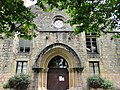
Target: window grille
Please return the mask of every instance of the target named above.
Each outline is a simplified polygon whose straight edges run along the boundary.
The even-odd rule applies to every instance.
[[[89,62],[89,69],[91,77],[92,76],[101,74],[100,73],[100,71],[99,62],[91,62],[93,61]]]
[[[96,37],[96,33],[88,33],[90,34],[86,34],[86,48],[88,53],[95,53],[93,54],[98,53],[97,46]]]
[[[19,42],[19,50],[20,54],[21,52],[28,53],[30,52],[31,42],[30,40],[20,39]]]
[[[27,61],[17,61],[16,73],[27,73]]]

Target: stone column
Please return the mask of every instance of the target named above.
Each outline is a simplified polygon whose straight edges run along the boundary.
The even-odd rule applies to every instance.
[[[82,84],[81,75],[81,68],[74,68],[75,76],[75,90],[82,90],[82,89],[81,82]]]
[[[32,82],[32,86],[30,90],[38,90],[38,73],[36,72],[34,72]]]
[[[33,68],[34,73],[33,74],[32,89],[33,90],[38,90],[38,85],[39,87],[38,83],[39,85],[39,79],[40,73],[42,69],[43,68]]]
[[[69,90],[74,87],[74,70],[71,68],[68,69],[69,73]]]
[[[69,83],[70,81],[69,86],[69,90],[82,90],[82,85],[81,72],[81,68],[73,68],[69,69]]]
[[[38,84],[38,90],[47,90],[47,76],[48,68],[45,68],[40,71],[38,81],[39,79]]]

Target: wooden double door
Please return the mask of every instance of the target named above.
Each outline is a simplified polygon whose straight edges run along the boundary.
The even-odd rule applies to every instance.
[[[67,68],[50,68],[48,72],[47,79],[47,89],[50,90],[67,90],[69,87],[69,76]]]

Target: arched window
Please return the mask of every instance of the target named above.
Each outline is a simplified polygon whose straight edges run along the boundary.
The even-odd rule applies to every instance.
[[[53,20],[53,25],[54,27],[59,29],[63,27],[64,27],[64,17],[60,15],[58,15],[54,17]]]
[[[64,58],[60,56],[54,56],[56,57],[52,58],[48,65],[48,68],[68,68],[68,64]]]

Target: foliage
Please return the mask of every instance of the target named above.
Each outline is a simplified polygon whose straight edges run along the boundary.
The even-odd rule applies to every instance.
[[[3,86],[4,89],[8,89],[9,87],[8,83],[4,83]]]
[[[27,37],[27,39],[31,39],[32,37],[33,36],[29,35],[29,31],[30,33],[32,29],[33,31],[33,29],[36,30],[36,26],[33,22],[33,20],[35,17],[35,16],[31,11],[31,9],[26,7],[23,5],[23,1],[21,0],[1,0],[0,3],[0,33],[1,35],[5,35],[5,37],[9,37],[14,36],[15,33],[20,33],[20,37],[22,37],[26,39]],[[34,32],[33,34],[35,35]]]
[[[105,90],[114,90],[114,85],[113,84],[110,80],[104,79],[103,79],[99,76],[92,76],[87,79],[88,85],[90,88],[95,88],[95,89],[99,88],[103,88]]]
[[[99,0],[38,0],[40,3],[37,4],[41,7],[42,6],[44,10],[46,10],[44,4],[48,4],[50,6],[50,10],[51,9],[55,7],[61,10],[64,9],[66,10],[66,13],[70,16],[70,20],[69,18],[68,23],[70,23],[71,26],[75,25],[76,26],[75,30],[75,34],[77,34],[84,31],[87,32],[95,32],[99,34],[100,34],[101,30],[107,32],[112,32],[114,28],[115,28],[119,25],[117,24],[120,19],[120,4],[119,0],[101,0],[103,1]]]
[[[103,79],[98,76],[91,76],[93,77],[89,77],[87,81],[88,81],[88,86],[92,88],[101,88],[102,87]]]
[[[68,24],[69,22],[71,26],[76,26],[75,30],[75,34],[77,34],[84,31],[87,32],[95,32],[99,35],[101,31],[101,30],[107,32],[112,32],[114,28],[115,28],[119,25],[117,24],[120,19],[120,4],[119,0],[38,0],[37,5],[45,11],[50,11],[54,8],[58,8],[60,10],[64,9],[69,16],[71,18],[68,20]],[[1,0],[0,3],[0,34],[2,34],[8,37],[13,36],[16,32],[20,33],[20,37],[22,37],[26,39],[32,39],[32,36],[36,36],[34,32],[37,28],[35,24],[33,22],[33,18],[34,20],[35,16],[32,12],[30,8],[24,6],[22,0]],[[29,32],[32,32],[32,35],[29,34]]]
[[[113,38],[120,38],[120,33],[119,33],[115,35],[114,34]]]
[[[102,86],[103,89],[108,90],[114,90],[114,86],[112,82],[110,80],[106,80],[105,78],[103,85]]]
[[[27,89],[29,84],[30,84],[30,80],[31,81],[29,76],[25,74],[18,74],[14,76],[10,78],[9,77],[8,84],[9,85],[5,85],[9,87],[7,88],[18,90],[26,90]]]

